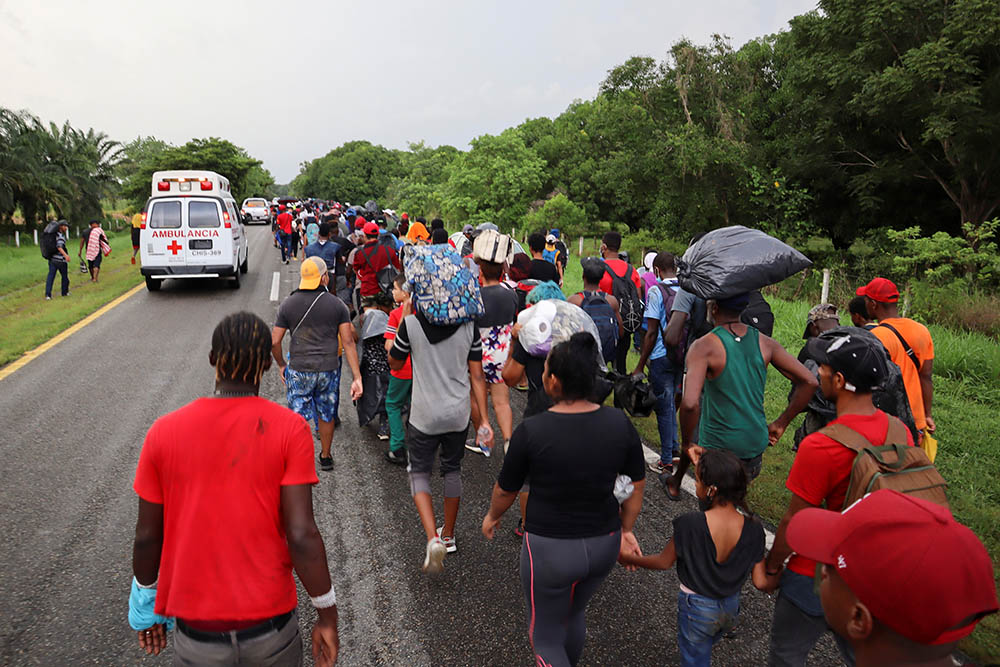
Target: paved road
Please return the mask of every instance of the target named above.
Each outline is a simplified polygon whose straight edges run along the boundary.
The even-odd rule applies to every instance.
[[[140,293],[0,383],[0,646],[0,665],[169,664],[170,655],[146,659],[136,645],[126,617],[136,500],[130,485],[144,433],[155,418],[213,390],[213,372],[207,361],[211,331],[222,315],[248,308],[272,322],[277,303],[269,301],[273,272],[280,271],[282,297],[297,285],[297,265],[280,266],[265,229],[252,228],[249,273],[239,291],[214,283],[168,283],[159,294]],[[339,595],[343,665],[532,665],[517,570],[520,540],[512,534],[515,514],[507,514],[496,539],[488,543],[478,531],[501,460],[468,455],[462,470],[466,497],[458,522],[458,554],[447,557],[445,574],[431,578],[420,573],[424,543],[403,471],[381,459],[383,446],[368,429],[359,429],[349,401],[341,406],[344,424],[335,437],[335,472],[322,474],[313,499]],[[676,574],[626,571],[616,568],[590,606],[584,664],[676,665]],[[764,665],[773,602],[747,585],[737,638],[722,640],[715,650],[715,665]],[[654,483],[649,485],[636,533],[647,552],[663,547],[673,516],[696,508],[692,499],[669,504]],[[273,372],[265,377],[261,395],[284,403],[279,381]],[[812,665],[837,665],[829,640],[814,652]],[[302,591],[300,612],[305,620],[314,617]]]

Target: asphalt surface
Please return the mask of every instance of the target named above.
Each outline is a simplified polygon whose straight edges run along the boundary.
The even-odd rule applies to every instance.
[[[272,323],[278,303],[268,300],[274,271],[281,273],[281,298],[297,286],[298,265],[282,265],[265,228],[250,228],[250,269],[239,291],[217,282],[168,282],[159,293],[139,293],[0,383],[0,665],[103,665],[170,664],[171,650],[154,659],[141,652],[126,619],[131,572],[131,549],[137,503],[131,485],[144,433],[156,418],[212,391],[214,375],[208,361],[211,331],[224,314],[250,309]],[[360,429],[349,396],[350,373],[345,367],[341,407],[342,424],[334,440],[335,471],[323,473],[314,492],[314,505],[338,594],[342,665],[533,665],[526,632],[525,607],[518,576],[520,541],[512,532],[517,520],[516,505],[506,514],[492,543],[483,538],[479,529],[502,458],[468,454],[463,464],[464,499],[457,525],[458,553],[447,556],[443,575],[423,575],[424,537],[410,497],[405,471],[383,460],[384,445],[369,428]],[[581,665],[676,665],[676,572],[628,572],[617,566],[589,606],[587,642]],[[737,634],[716,644],[713,665],[765,665],[773,601],[746,584]],[[671,534],[671,518],[697,507],[692,497],[669,503],[651,475],[635,534],[646,552],[659,551]],[[828,637],[812,652],[810,666],[841,664]],[[261,394],[284,405],[281,382],[272,371],[264,377]],[[300,586],[300,613],[306,653],[314,614]],[[523,397],[514,391],[515,415],[523,408]],[[439,500],[442,482],[436,475],[431,483]]]

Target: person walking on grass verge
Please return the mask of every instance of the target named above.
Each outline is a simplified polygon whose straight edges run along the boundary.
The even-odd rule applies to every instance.
[[[545,364],[544,388],[555,404],[547,411],[523,421],[515,431],[492,494],[490,507],[481,525],[485,538],[493,539],[502,515],[509,509],[526,479],[530,476],[532,488],[520,558],[520,574],[526,602],[529,639],[538,665],[562,667],[579,663],[586,637],[585,615],[588,604],[610,572],[621,552],[636,553],[639,547],[631,530],[641,507],[645,482],[645,464],[639,435],[623,411],[591,402],[598,369],[597,341],[590,333],[577,333],[552,349]],[[618,475],[629,476],[634,489],[620,506],[614,492]]]
[[[509,388],[503,381],[502,372],[510,353],[512,332],[517,312],[517,297],[514,291],[502,284],[503,264],[492,260],[497,258],[496,249],[500,248],[499,254],[506,259],[513,240],[491,229],[481,233],[474,242],[473,255],[481,276],[481,286],[480,290],[485,312],[476,322],[482,343],[482,364],[489,395],[506,448],[513,431],[513,414],[511,409]],[[482,421],[488,416],[479,414],[475,401],[471,404],[473,424]],[[481,454],[485,453],[473,439],[466,441],[466,449]]]
[[[97,283],[103,257],[112,251],[107,237],[100,225],[100,220],[92,219],[89,223],[88,230],[82,235],[78,252],[78,257],[85,255],[91,282]]]
[[[648,365],[650,382],[657,400],[655,409],[660,443],[660,458],[649,467],[658,474],[672,472],[674,457],[679,456],[679,444],[675,402],[675,396],[680,384],[684,366],[684,346],[667,348],[662,333],[666,330],[674,302],[680,288],[676,275],[676,264],[674,255],[664,252],[657,254],[652,263],[652,272],[657,280],[648,289],[644,314],[646,325],[639,358],[633,375],[641,375]]]
[[[818,383],[814,376],[776,341],[740,321],[740,316],[749,301],[745,293],[720,300],[710,300],[707,304],[709,320],[714,326],[710,334],[698,339],[688,351],[686,358],[687,369],[680,412],[682,443],[680,460],[674,474],[661,476],[668,498],[680,501],[680,486],[691,460],[691,447],[724,449],[732,452],[742,460],[751,483],[761,471],[763,450],[778,441],[793,417],[805,409]],[[764,413],[764,391],[767,367],[770,363],[795,385],[788,406],[776,420],[767,424]]]
[[[133,252],[131,259],[131,264],[136,264],[136,256],[140,248],[140,235],[143,222],[143,216],[144,212],[141,211],[134,214],[131,219],[131,240]]]
[[[876,323],[869,313],[867,308],[866,297],[862,296],[856,296],[849,302],[848,309],[853,326],[870,330],[876,326]]]
[[[796,553],[822,564],[818,588],[825,621],[853,649],[857,667],[951,667],[958,663],[952,656],[962,638],[969,636],[983,618],[998,611],[994,572],[988,551],[972,531],[955,521],[947,509],[940,505],[884,488],[863,498],[843,513],[816,508],[804,510],[793,518],[787,529],[788,542]],[[904,576],[900,573],[919,573],[919,578]]]
[[[615,296],[599,291],[599,283],[605,272],[605,263],[593,258],[586,258],[581,261],[582,268],[583,290],[567,298],[568,302],[580,307],[591,317],[600,335],[603,361],[606,365],[614,360],[619,339],[625,335],[624,326],[621,319],[619,303]]]
[[[824,506],[833,511],[842,511],[857,453],[822,432],[813,432],[801,441],[785,485],[792,494],[788,507],[779,525],[767,563],[768,573],[781,588],[776,602],[771,634],[769,664],[773,667],[801,667],[818,639],[828,630],[819,599],[814,591],[815,561],[793,553],[786,538],[789,522],[805,508]],[[832,339],[818,353],[820,390],[836,407],[837,418],[830,423],[844,426],[856,432],[871,443],[881,446],[893,434],[909,445],[913,445],[913,437],[900,421],[875,408],[871,392],[884,381],[888,374],[888,359],[878,343],[849,333]],[[849,642],[835,635],[836,643],[846,663],[853,664],[854,657]],[[791,555],[786,568],[783,563]]]
[[[396,465],[407,465],[407,456],[405,446],[405,424],[402,413],[409,411],[412,391],[412,368],[409,356],[399,370],[390,370],[390,374],[386,404],[389,426],[389,448],[385,455],[387,461]],[[404,288],[406,281],[405,275],[401,272],[394,281],[392,295],[396,308],[390,312],[385,334],[385,347],[387,354],[391,351],[399,325],[402,319],[404,306],[409,302],[410,295]]]
[[[530,264],[529,279],[538,280],[542,282],[546,282],[550,281],[557,284],[561,284],[562,276],[559,267],[556,263],[547,261],[544,257],[545,247],[546,243],[544,235],[536,232],[529,235],[528,240],[528,244],[532,259]]]
[[[701,511],[687,512],[673,520],[673,534],[661,553],[647,557],[623,551],[618,561],[626,566],[660,570],[670,569],[676,563],[680,588],[678,592],[677,636],[681,667],[709,667],[713,645],[736,624],[740,606],[740,592],[749,574],[756,588],[767,590],[768,582],[765,572],[765,534],[763,526],[746,507],[748,480],[742,464],[736,456],[723,450],[706,450],[695,463],[696,494]]]
[[[68,268],[69,256],[66,249],[66,245],[68,230],[68,224],[64,219],[57,222],[50,222],[47,226],[45,232],[50,233],[50,229],[54,228],[54,252],[48,259],[48,272],[45,284],[45,300],[51,300],[53,284],[57,273],[61,275],[61,295],[65,297],[70,294],[70,282],[68,276]]]
[[[209,361],[216,375],[214,396],[199,399],[156,420],[142,444],[133,487],[139,499],[132,559],[133,575],[127,620],[138,635],[139,646],[149,654],[158,654],[166,648],[168,626],[174,625],[174,659],[176,664],[264,664],[280,666],[301,665],[302,650],[293,567],[319,615],[312,632],[312,654],[316,665],[334,665],[339,647],[337,606],[324,546],[312,512],[312,485],[317,483],[309,425],[294,412],[258,396],[261,377],[270,366],[268,325],[255,314],[243,312],[225,317],[213,331]]]
[[[333,470],[332,445],[338,408],[341,364],[338,351],[342,346],[352,373],[351,398],[356,401],[363,395],[363,387],[353,329],[347,309],[342,300],[328,292],[329,270],[321,258],[313,257],[301,262],[299,288],[286,297],[279,307],[272,335],[272,355],[287,393],[289,407],[308,421],[315,423],[320,436],[321,448],[319,459],[321,470]],[[287,366],[283,355],[282,344],[285,333],[290,330],[291,339]]]
[[[879,323],[870,330],[883,344],[888,351],[891,359],[902,371],[904,383],[919,436],[918,444],[922,443],[925,433],[935,433],[936,425],[932,417],[934,347],[932,337],[925,326],[911,319],[900,317],[898,311],[898,289],[894,283],[884,278],[875,278],[869,284],[857,289],[857,295],[866,297],[867,313]]]
[[[610,295],[614,294],[614,280],[613,276],[625,281],[630,281],[635,287],[634,297],[635,303],[630,305],[638,308],[642,305],[639,297],[642,293],[641,281],[638,272],[626,261],[620,258],[620,251],[622,240],[621,234],[617,232],[607,232],[603,235],[600,250],[600,254],[606,266],[606,271],[599,284],[600,291]],[[615,371],[622,374],[627,373],[627,357],[630,344],[630,336],[641,322],[637,322],[635,327],[626,326],[626,331],[629,335],[620,337],[613,366]],[[623,310],[622,314],[624,323],[626,313]],[[639,310],[637,314],[641,317],[643,311]],[[619,303],[620,310],[625,304]]]
[[[403,304],[402,315],[389,356],[390,370],[402,370],[408,358],[412,363],[413,382],[406,444],[411,492],[427,539],[422,571],[433,573],[442,571],[445,554],[458,551],[454,532],[462,491],[461,462],[465,449],[465,438],[470,419],[470,391],[482,420],[477,426],[485,435],[485,445],[492,446],[493,432],[487,419],[486,388],[482,365],[482,342],[474,321],[445,326],[433,325],[418,311],[413,313],[413,301],[423,295],[418,292]],[[430,489],[430,476],[440,447],[440,473],[444,479],[444,524],[437,527]]]

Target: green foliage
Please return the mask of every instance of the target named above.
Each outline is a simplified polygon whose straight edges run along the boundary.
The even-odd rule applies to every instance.
[[[910,227],[899,231],[887,230],[888,237],[900,247],[894,257],[895,268],[899,273],[923,279],[933,285],[960,284],[967,288],[971,280],[982,286],[989,285],[995,286],[1000,278],[1000,256],[997,252],[996,232],[1000,226],[1000,218],[974,226],[968,223],[964,226],[966,238],[953,237],[941,230],[928,237],[921,237],[919,227]]]
[[[589,232],[594,233],[593,228],[585,211],[561,192],[545,202],[543,206],[537,210],[530,213],[524,217],[524,224],[528,230],[544,230],[559,229],[566,237],[575,237]]]
[[[136,208],[142,207],[149,196],[152,174],[157,171],[172,170],[208,170],[216,172],[229,179],[234,197],[239,200],[249,196],[260,196],[273,184],[273,179],[258,160],[253,158],[242,148],[226,140],[218,138],[194,139],[179,147],[171,146],[153,138],[140,138],[128,145],[126,152],[128,159],[122,193]]]
[[[528,148],[518,130],[510,129],[498,135],[484,135],[471,141],[472,149],[459,157],[452,166],[444,191],[445,195],[442,204],[443,212],[450,222],[475,224],[484,221],[491,221],[505,228],[521,220],[528,209],[528,205],[537,195],[541,187],[544,162],[533,149]]]
[[[461,153],[455,148],[447,145],[436,148],[427,147],[423,142],[409,144],[410,151],[402,154],[402,165],[406,175],[392,181],[386,190],[385,198],[388,205],[400,212],[418,212],[429,219],[441,215],[445,184],[447,183],[452,166]]]
[[[101,214],[101,200],[115,189],[115,168],[122,148],[103,133],[90,129],[85,132],[71,127],[68,122],[60,126],[53,123],[46,126],[37,118],[25,112],[18,113],[0,107],[0,222],[10,224],[17,209],[29,225],[44,222],[51,209],[57,217],[64,218],[73,223],[82,223]]]
[[[305,197],[314,197],[359,203],[384,196],[391,182],[405,173],[400,153],[366,141],[351,141],[317,159],[303,164],[301,172],[290,184],[290,194]]]

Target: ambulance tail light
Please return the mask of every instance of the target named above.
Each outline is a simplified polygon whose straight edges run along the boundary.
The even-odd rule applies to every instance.
[[[200,189],[203,191],[209,191],[213,189],[213,185],[212,181],[206,180],[200,181]]]
[[[170,191],[170,183],[164,180],[157,183],[157,191]]]
[[[141,217],[142,215],[142,221],[140,227],[140,229],[146,229],[147,214],[146,212],[142,212]]]
[[[229,211],[223,211],[224,227],[228,229],[232,228],[231,227],[230,216],[228,212]]]

